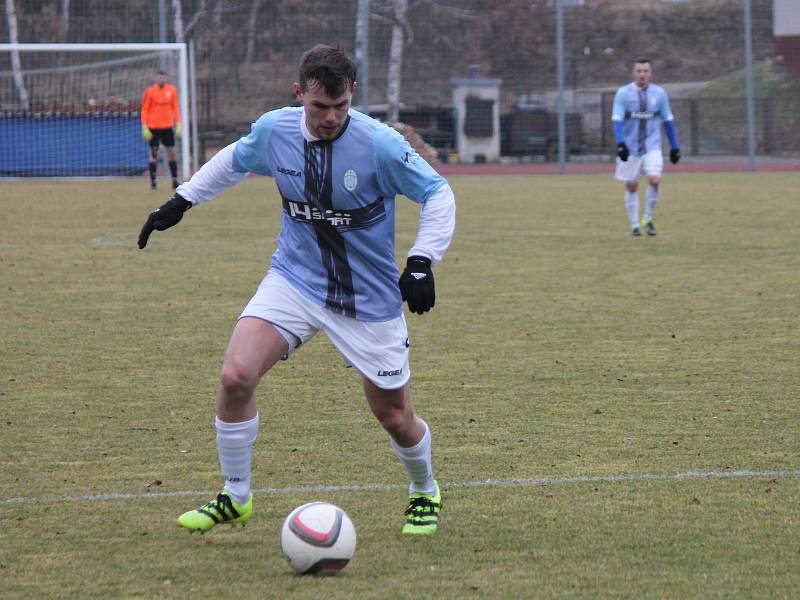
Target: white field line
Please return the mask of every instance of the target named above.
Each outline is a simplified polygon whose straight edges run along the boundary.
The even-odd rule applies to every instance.
[[[748,478],[793,478],[800,477],[800,470],[760,471],[739,470],[741,471],[689,471],[672,474],[654,474],[650,473],[611,475],[500,479],[491,479],[468,481],[444,481],[441,486],[445,489],[499,487],[538,487],[593,483],[644,482],[666,482],[689,479],[703,480],[710,479],[714,480]],[[218,492],[206,491],[161,491],[130,493],[104,493],[80,495],[57,496],[21,497],[0,499],[0,506],[17,505],[50,504],[70,502],[158,499],[172,497],[203,497],[212,496]],[[284,494],[377,491],[407,489],[407,484],[353,484],[283,487],[269,487],[254,489],[253,494]]]

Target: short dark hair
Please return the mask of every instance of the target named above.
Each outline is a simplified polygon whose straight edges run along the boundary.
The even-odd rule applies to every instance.
[[[651,64],[652,67],[652,63],[650,59],[648,58],[639,58],[634,61],[634,64],[640,64],[644,63]]]
[[[327,95],[333,98],[341,94],[356,81],[357,68],[355,62],[341,49],[319,44],[304,53],[301,60],[299,71],[299,83],[303,91],[307,91],[309,82],[314,82],[323,88]]]

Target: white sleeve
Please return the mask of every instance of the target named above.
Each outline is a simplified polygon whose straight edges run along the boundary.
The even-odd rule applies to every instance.
[[[225,190],[241,182],[247,174],[233,170],[233,158],[235,141],[218,152],[194,174],[190,180],[180,185],[176,190],[179,195],[194,205],[211,200]]]
[[[408,256],[423,256],[429,258],[433,266],[440,261],[451,242],[455,226],[455,215],[456,211],[454,195],[449,185],[445,183],[433,193],[423,205],[420,212],[419,228],[415,243],[409,251]]]

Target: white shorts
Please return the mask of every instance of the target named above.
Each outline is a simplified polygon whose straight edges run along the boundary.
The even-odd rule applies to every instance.
[[[663,156],[660,149],[656,149],[648,152],[640,156],[630,155],[627,161],[623,161],[617,157],[615,178],[620,181],[628,183],[633,183],[638,181],[642,173],[648,176],[661,176],[663,169]]]
[[[298,346],[310,340],[321,329],[343,356],[347,367],[352,366],[378,387],[385,389],[396,389],[406,384],[410,377],[408,332],[404,314],[386,322],[365,322],[337,314],[319,305],[302,295],[277,272],[270,270],[239,317],[256,317],[275,325],[289,343],[288,358]]]

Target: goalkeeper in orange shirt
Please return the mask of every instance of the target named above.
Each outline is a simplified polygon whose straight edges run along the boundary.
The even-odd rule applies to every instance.
[[[181,119],[178,104],[178,93],[175,87],[167,83],[167,73],[161,70],[156,73],[154,83],[145,90],[142,100],[141,109],[142,137],[150,144],[150,152],[148,160],[148,165],[151,184],[151,189],[155,190],[157,186],[156,181],[157,164],[159,145],[163,144],[167,150],[173,189],[178,187],[175,142],[176,137],[180,138],[182,134]]]

